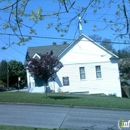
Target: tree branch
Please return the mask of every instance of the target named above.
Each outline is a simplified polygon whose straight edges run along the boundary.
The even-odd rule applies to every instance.
[[[19,23],[18,18],[18,1],[20,0],[17,0],[16,7],[16,20],[20,34],[22,38],[23,38],[23,37]]]
[[[23,5],[24,11],[25,13],[25,10],[27,6],[27,5],[30,0],[26,0],[28,1]]]
[[[76,1],[77,0],[74,0],[70,7],[69,7],[68,11],[72,8]]]
[[[63,0],[66,11],[68,14],[68,10],[66,5],[65,0]]]
[[[8,21],[11,28],[15,35],[19,38],[19,37],[15,31],[14,31],[12,26],[11,23],[11,17],[14,6],[14,4],[11,9],[11,11],[9,17],[9,21]]]
[[[126,8],[124,0],[122,0],[123,6],[123,11],[126,21],[126,26],[127,24],[126,28],[127,26],[126,33],[124,34],[120,34],[122,35],[120,36],[125,35],[129,33],[129,20],[127,15]]]
[[[17,4],[17,2],[21,1],[19,0],[18,0],[12,4],[11,5],[4,8],[0,9],[0,11],[3,10],[5,10],[12,7],[16,4]]]

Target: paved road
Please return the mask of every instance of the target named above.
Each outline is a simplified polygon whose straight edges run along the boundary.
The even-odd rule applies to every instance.
[[[81,130],[118,130],[117,123],[120,118],[122,118],[128,121],[130,118],[130,111],[124,111],[96,109],[79,108],[57,107],[45,106],[25,105],[18,105],[0,104],[0,124],[10,125],[23,126],[30,126],[38,128],[38,127],[49,128],[71,128]]]

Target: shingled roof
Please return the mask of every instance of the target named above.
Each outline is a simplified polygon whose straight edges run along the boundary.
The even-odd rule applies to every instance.
[[[57,57],[70,45],[68,44],[62,44],[58,45],[52,45],[44,46],[30,47],[27,49],[27,52],[25,61],[26,63],[27,57],[31,57],[30,58],[34,56],[36,53],[39,54],[44,54],[51,51],[52,50],[53,51],[53,55]]]

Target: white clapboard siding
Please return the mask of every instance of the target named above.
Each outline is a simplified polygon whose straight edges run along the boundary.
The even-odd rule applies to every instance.
[[[119,74],[117,68],[118,68],[117,64],[110,65],[112,64],[108,62],[103,63],[98,64],[99,65],[101,65],[102,78],[97,80],[96,75],[95,67],[97,64],[96,63],[90,64],[83,64],[67,65],[62,68],[57,74],[61,82],[61,86],[59,86],[63,91],[74,92],[74,91],[76,92],[89,91],[89,93],[100,93],[111,94],[115,93],[119,96],[121,96],[120,85]],[[85,69],[86,79],[81,80],[80,78],[79,67],[85,67]],[[70,86],[63,86],[62,76],[63,77],[69,77]]]
[[[59,86],[62,90],[64,92],[76,92],[89,91],[89,93],[97,93],[112,94],[116,93],[118,95],[116,96],[121,96],[121,92],[119,76],[118,65],[118,61],[116,58],[115,60],[109,59],[112,57],[111,53],[110,53],[96,44],[93,43],[85,38],[82,38],[81,40],[75,43],[73,43],[68,50],[69,51],[64,52],[63,56],[60,60],[63,64],[64,66],[57,74],[61,82]],[[96,76],[95,66],[97,66],[100,65],[101,67],[102,77],[101,79],[97,79]],[[85,67],[86,77],[86,79],[82,80],[80,78],[79,67]],[[70,82],[69,86],[63,86],[63,84],[62,77],[69,77],[69,82]]]

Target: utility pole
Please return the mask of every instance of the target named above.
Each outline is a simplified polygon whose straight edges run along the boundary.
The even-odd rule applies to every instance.
[[[7,63],[7,91],[9,87],[9,70],[8,61]]]
[[[130,17],[129,20],[129,33],[128,31],[129,35],[129,40],[130,38]]]

